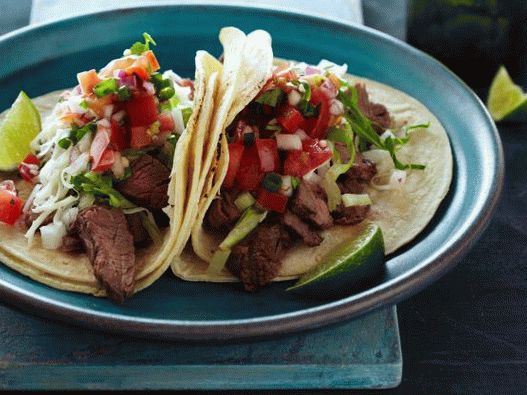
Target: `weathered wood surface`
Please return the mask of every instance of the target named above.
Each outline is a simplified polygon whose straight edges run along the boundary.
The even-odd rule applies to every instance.
[[[253,342],[221,344],[197,344],[149,341],[112,335],[57,323],[29,315],[0,304],[0,389],[54,390],[61,389],[148,389],[287,388],[387,388],[396,386],[400,382],[402,365],[395,307],[383,309],[348,323],[313,332]]]

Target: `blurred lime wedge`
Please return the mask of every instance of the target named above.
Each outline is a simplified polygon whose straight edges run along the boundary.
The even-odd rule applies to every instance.
[[[384,265],[384,242],[382,232],[378,225],[371,223],[360,224],[361,229],[357,237],[342,243],[329,253],[326,260],[305,274],[291,287],[286,290],[319,298],[338,297],[352,293],[354,287],[372,279],[381,272]]]
[[[30,99],[24,92],[20,92],[17,98],[11,107],[4,115],[0,125],[0,171],[14,170],[30,151],[30,144],[41,129],[41,125],[40,114]]]
[[[522,91],[521,87],[517,85],[513,82],[504,66],[501,66],[493,80],[490,88],[487,102],[487,106],[492,116],[495,121],[508,120],[518,121],[527,120],[527,94]]]

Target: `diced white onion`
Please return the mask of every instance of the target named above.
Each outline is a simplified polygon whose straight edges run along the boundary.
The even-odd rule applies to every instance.
[[[280,193],[288,197],[290,197],[293,195],[292,178],[291,176],[287,175],[283,176],[282,177],[282,184],[280,188],[279,193]]]
[[[379,178],[377,176],[373,178],[371,184],[375,189],[380,190],[390,190],[399,189],[405,184],[407,175],[406,171],[397,169],[393,169],[391,173],[389,178],[388,183],[383,184],[379,182]]]
[[[129,162],[127,158],[123,156],[118,152],[115,152],[114,155],[115,160],[113,164],[111,169],[116,179],[119,179],[123,177],[125,172],[125,169],[129,166]]]
[[[107,105],[103,107],[104,116],[105,118],[110,119],[112,115],[114,106],[110,104],[111,105]]]
[[[345,207],[370,205],[373,203],[372,202],[368,194],[342,194],[341,198],[343,203]]]
[[[295,135],[298,135],[302,141],[309,139],[309,137],[306,132],[302,129],[297,129],[295,133]]]
[[[151,82],[145,81],[144,83],[143,81],[143,86],[147,93],[152,96],[155,95],[155,88],[153,84]]]
[[[329,145],[328,144],[327,140],[322,139],[322,140],[319,141],[319,145],[321,148],[325,148]]]
[[[330,106],[330,113],[335,116],[338,116],[344,113],[344,108],[343,103],[336,99],[332,99]]]
[[[328,71],[342,78],[346,73],[347,71],[347,64],[339,65],[325,59],[322,59],[316,67],[322,70]]]
[[[291,91],[288,95],[288,101],[289,105],[294,106],[295,106],[301,101],[302,97],[300,93],[296,90],[291,90]]]
[[[60,248],[62,245],[62,240],[66,233],[66,229],[65,225],[61,223],[57,223],[53,222],[53,223],[43,226],[40,229],[42,244],[45,249],[54,250]]]
[[[315,171],[316,170],[312,170],[305,175],[303,177],[304,180],[315,183],[316,184],[320,184],[322,177],[319,176]]]
[[[175,130],[176,134],[182,134],[185,129],[184,122],[181,109],[178,107],[174,107],[171,112],[174,120]]]
[[[97,122],[98,126],[106,129],[110,129],[111,127],[111,126],[110,122],[106,119],[102,119]]]
[[[126,113],[124,110],[121,110],[112,115],[111,119],[117,122],[119,122],[125,117]]]
[[[298,135],[294,134],[283,134],[281,133],[276,135],[277,147],[281,150],[302,150],[302,143],[301,139]]]

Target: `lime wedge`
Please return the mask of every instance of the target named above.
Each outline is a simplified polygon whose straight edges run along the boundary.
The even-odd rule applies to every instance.
[[[490,88],[487,102],[487,106],[492,116],[495,121],[506,120],[518,121],[527,120],[527,94],[522,91],[521,87],[517,85],[513,82],[504,66],[501,66],[493,80]]]
[[[372,279],[381,272],[384,265],[384,242],[382,232],[378,225],[371,223],[365,223],[357,237],[351,240],[347,240],[339,245],[328,255],[326,260],[322,263],[303,275],[288,291],[293,291],[318,298],[339,297],[351,293],[355,287]]]
[[[30,151],[30,144],[41,129],[41,125],[40,114],[30,99],[24,92],[20,92],[17,98],[11,107],[4,116],[0,124],[0,171],[6,171],[15,169],[20,162],[25,158]]]

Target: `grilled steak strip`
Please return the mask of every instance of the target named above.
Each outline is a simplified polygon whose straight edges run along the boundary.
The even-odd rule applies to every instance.
[[[93,206],[81,211],[77,216],[75,227],[94,269],[95,276],[103,285],[107,291],[110,298],[120,303],[133,294],[135,282],[135,252],[132,235],[129,231],[125,216],[121,210],[108,208],[100,206]]]
[[[236,196],[236,191],[231,190],[229,191],[222,191],[221,196],[213,201],[206,214],[206,223],[211,230],[218,230],[229,231],[240,217],[242,213],[234,203]]]
[[[288,210],[287,210],[282,219],[283,224],[289,229],[293,231],[297,235],[302,238],[305,244],[312,247],[320,245],[323,239],[317,232],[312,230],[308,224],[300,219],[297,215]]]
[[[364,84],[358,83],[354,86],[357,90],[358,96],[358,106],[361,111],[372,123],[373,128],[381,135],[384,131],[384,130],[390,128],[391,124],[391,117],[387,109],[384,105],[378,103],[374,103],[370,101],[368,93]]]
[[[290,236],[281,224],[273,224],[263,223],[257,227],[250,237],[233,248],[231,255],[227,263],[228,270],[235,275],[239,277],[247,291],[254,291],[258,288],[267,285],[271,280],[277,276],[281,266],[281,260],[290,244]]]
[[[150,155],[146,154],[131,162],[131,176],[124,181],[116,185],[116,189],[138,206],[144,207],[153,210],[162,209],[168,205],[168,188],[170,171],[162,162]]]
[[[325,191],[318,185],[308,181],[302,180],[290,204],[291,211],[304,221],[310,223],[315,226],[322,229],[329,228],[334,224],[326,202],[327,198]]]

